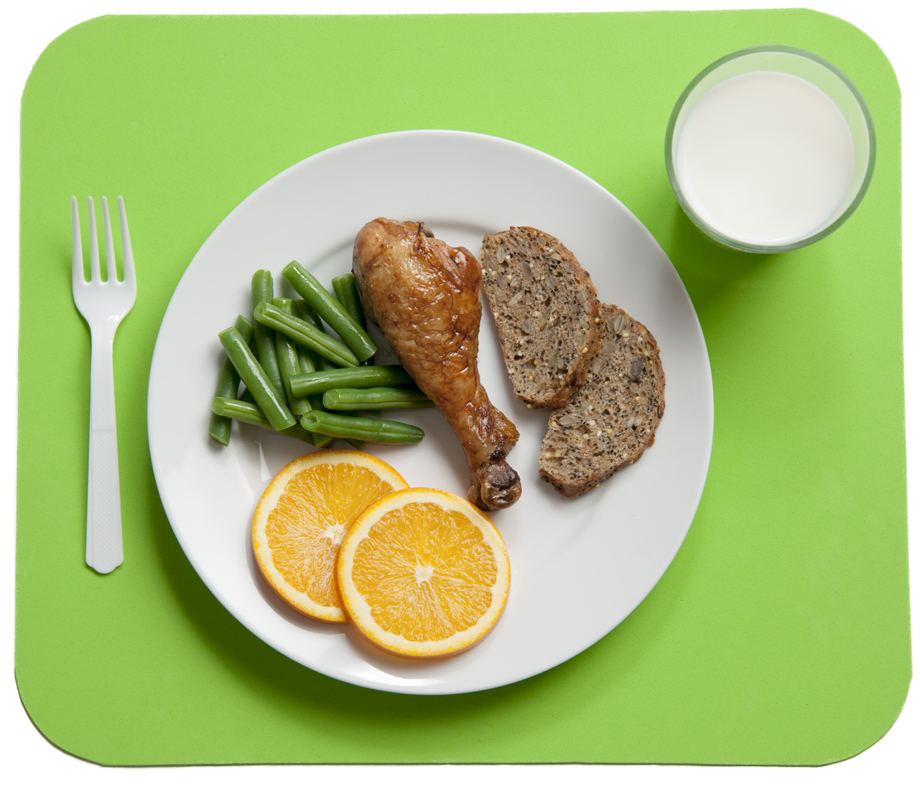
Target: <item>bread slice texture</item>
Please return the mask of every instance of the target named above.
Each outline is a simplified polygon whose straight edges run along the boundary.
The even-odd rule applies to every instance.
[[[599,352],[594,356],[584,384],[564,407],[552,411],[538,458],[541,477],[552,484],[564,497],[575,498],[593,489],[620,469],[637,461],[653,442],[665,408],[665,378],[658,345],[647,328],[615,305],[602,304],[603,338]]]
[[[563,406],[584,381],[591,360],[601,345],[600,305],[594,284],[575,256],[555,237],[531,227],[521,226],[484,237],[480,254],[483,276],[483,288],[494,319],[506,366],[516,397],[535,408]]]

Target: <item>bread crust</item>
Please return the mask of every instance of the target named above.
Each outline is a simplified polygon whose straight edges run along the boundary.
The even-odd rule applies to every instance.
[[[483,289],[494,319],[506,366],[517,398],[535,408],[557,408],[563,406],[584,382],[589,366],[601,343],[600,304],[594,284],[573,253],[552,235],[529,226],[517,226],[503,232],[485,236],[480,253],[483,275]]]
[[[665,407],[665,377],[657,342],[645,326],[617,306],[602,304],[603,339],[600,350],[593,360],[584,384],[565,407],[553,410],[538,459],[541,477],[567,498],[577,497],[593,489],[617,471],[637,461],[654,441]]]

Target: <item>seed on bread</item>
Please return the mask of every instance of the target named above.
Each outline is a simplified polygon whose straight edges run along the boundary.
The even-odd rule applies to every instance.
[[[480,256],[483,272],[483,289],[494,318],[506,366],[517,398],[534,407],[558,407],[564,404],[585,379],[591,359],[599,349],[601,336],[600,307],[596,291],[590,277],[572,253],[554,237],[530,227],[513,227],[509,230],[484,237]]]
[[[538,459],[541,476],[566,497],[577,497],[591,490],[618,470],[638,460],[655,439],[655,434],[664,411],[664,391],[665,379],[657,343],[645,327],[616,306],[602,304],[601,315],[604,331],[600,350],[594,357],[583,386],[572,396],[567,405],[552,412]]]

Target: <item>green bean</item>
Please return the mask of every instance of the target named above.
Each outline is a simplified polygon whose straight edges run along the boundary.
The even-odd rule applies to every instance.
[[[324,405],[330,410],[363,410],[412,409],[435,407],[435,403],[418,389],[387,387],[382,386],[369,388],[335,388],[326,391],[323,396]]]
[[[312,324],[325,333],[325,330],[319,317],[316,313],[305,300],[301,298],[292,300],[292,308],[294,315]]]
[[[320,318],[302,298],[292,301],[293,315],[312,325],[325,335],[325,328]],[[313,369],[309,369],[304,368],[302,372],[314,371],[317,369],[329,369],[338,368],[338,365],[328,359],[318,356],[308,348],[301,347],[302,349],[308,351],[311,355],[313,359]],[[302,358],[302,367],[304,366]]]
[[[353,273],[349,273],[332,279],[332,284],[336,297],[349,313],[361,327],[365,328],[364,314]],[[298,301],[301,306],[301,310],[323,330],[322,322],[305,301]],[[373,366],[374,362],[372,357],[361,362],[360,366]],[[337,368],[330,363],[323,360],[322,369],[327,370]],[[359,449],[363,447],[364,441],[350,441],[350,443]],[[364,409],[371,413],[380,413],[374,409]],[[318,395],[312,395],[311,400],[315,399]],[[326,410],[325,406],[321,409]]]
[[[282,273],[292,286],[338,335],[360,361],[370,358],[376,351],[376,347],[367,333],[348,313],[339,301],[333,297],[311,273],[294,260],[283,269]]]
[[[289,408],[294,416],[299,417],[311,409],[308,399],[294,396],[290,387],[290,380],[292,376],[302,374],[297,349],[294,341],[280,331],[275,331],[275,343],[279,368]],[[272,302],[274,306],[287,313],[291,313],[291,299],[275,298]]]
[[[318,448],[324,448],[330,444],[336,439],[332,436],[318,433],[309,433],[314,438],[314,445]]]
[[[307,373],[316,371],[319,365],[329,364],[329,368],[339,368],[331,362],[321,357],[317,357],[310,349],[296,342],[295,344],[302,373]],[[311,410],[326,410],[322,400],[322,394],[315,394],[306,397]],[[317,448],[323,448],[335,440],[330,436],[315,434]],[[292,303],[292,309],[297,310],[297,304],[304,304],[301,300]]]
[[[326,411],[321,394],[315,394],[307,397],[307,399],[310,404],[311,410]],[[333,441],[333,437],[329,436],[316,434],[317,446],[321,448],[327,445]]]
[[[239,389],[240,377],[229,358],[225,357],[219,369],[214,397],[224,397],[235,398]],[[212,412],[209,422],[208,434],[219,443],[225,446],[229,445],[231,420],[230,418],[220,416]],[[253,331],[253,326],[244,316],[239,315],[234,326],[240,334],[244,342],[249,342]]]
[[[297,350],[300,368],[302,373],[313,372],[319,367],[319,359],[311,349],[295,341],[295,346]],[[305,303],[301,300],[294,300],[292,303],[292,314],[300,319],[305,320],[304,313],[302,308]],[[307,319],[306,322],[311,322]]]
[[[354,274],[350,272],[333,278],[332,283],[334,293],[337,299],[360,327],[366,330],[366,320]],[[373,365],[373,357],[363,360],[362,365]]]
[[[310,349],[298,343],[295,343],[297,350],[301,373],[308,373],[315,372],[320,366],[334,369],[339,368],[329,360],[316,356]],[[322,393],[306,396],[312,410],[326,410],[322,400]],[[335,440],[330,436],[321,435],[317,434],[315,437],[317,441],[316,445],[321,448]],[[304,305],[304,301],[296,301],[291,305],[295,312],[299,312],[298,305]]]
[[[327,411],[322,400],[322,395],[311,395],[305,399],[307,399],[310,405],[310,410]],[[317,447],[322,448],[333,442],[334,437],[320,434],[316,434],[315,437]]]
[[[302,374],[316,371],[317,367],[317,358],[310,349],[303,346],[298,343],[295,343],[296,350],[298,358],[298,363]]]
[[[311,348],[318,354],[342,366],[357,367],[359,360],[346,345],[320,331],[308,323],[292,315],[287,314],[271,304],[261,302],[254,311],[255,320],[285,334],[292,339]]]
[[[363,328],[367,327],[358,289],[354,275],[350,272],[333,278],[332,281],[333,290],[336,298],[356,323]]]
[[[340,369],[337,365],[327,359],[317,356],[308,348],[298,344],[298,350],[302,373],[309,373],[321,370]],[[325,328],[319,317],[303,299],[292,300],[292,310],[294,315],[313,325],[325,334]],[[327,409],[323,403],[323,393],[319,392],[307,396],[313,410],[327,411]],[[356,448],[361,449],[365,442],[351,439],[349,443]],[[317,439],[324,438],[330,442],[334,439],[330,437],[317,435]],[[365,365],[372,364],[372,359],[361,363]]]
[[[273,430],[271,424],[255,405],[236,399],[215,397],[212,403],[212,412],[222,418],[232,419]],[[313,445],[317,445],[316,436],[304,429],[298,422],[278,432],[297,438]]]
[[[302,374],[291,379],[292,390],[298,397],[324,392],[334,388],[367,388],[375,386],[400,386],[414,383],[403,367],[396,365],[384,365],[380,366],[343,368]]]
[[[281,397],[285,398],[285,392],[278,362],[274,334],[271,327],[257,323],[254,326],[253,339],[255,347],[255,355],[270,381]],[[263,302],[271,304],[273,297],[273,281],[271,272],[267,270],[259,270],[253,274],[251,282],[251,307],[254,315],[258,305]]]
[[[314,411],[327,414],[328,410],[323,403],[322,399],[322,395],[311,395],[310,399],[315,402]],[[353,438],[345,437],[343,439],[357,449],[363,449],[365,441]],[[323,438],[327,443],[331,443],[335,438],[332,436],[317,432],[313,434],[317,440],[317,446],[322,445],[318,442]],[[339,414],[344,418],[354,418],[351,414],[347,413]]]
[[[421,428],[400,422],[381,419],[351,416],[318,411],[310,411],[301,418],[301,425],[308,431],[342,438],[387,443],[414,443],[423,439],[425,433]]]
[[[259,408],[275,429],[280,430],[292,426],[296,421],[290,412],[286,404],[270,382],[263,369],[236,328],[231,327],[220,332],[218,336],[230,359],[246,386],[251,392]]]

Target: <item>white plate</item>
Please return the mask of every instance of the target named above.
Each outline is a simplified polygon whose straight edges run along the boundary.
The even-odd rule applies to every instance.
[[[584,174],[541,152],[503,139],[455,131],[409,131],[361,139],[324,151],[282,172],[243,201],[208,238],[185,272],[166,311],[155,347],[149,384],[148,425],[152,463],[163,505],[180,544],[198,574],[227,609],[259,638],[290,658],[318,672],[357,685],[401,693],[450,695],[502,686],[543,672],[583,651],[616,627],[646,596],[670,564],[691,524],[705,484],[713,432],[712,380],[704,339],[694,308],[675,269],[650,233],[616,198]],[[511,591],[503,617],[485,641],[457,657],[427,663],[389,657],[363,642],[348,624],[330,625],[302,618],[276,599],[256,569],[250,544],[251,517],[267,482],[285,463],[311,449],[304,443],[235,423],[229,448],[218,447],[206,434],[216,370],[223,355],[216,334],[249,311],[250,275],[261,267],[273,271],[279,289],[281,268],[296,258],[325,282],[350,269],[353,238],[364,223],[376,217],[424,221],[441,240],[478,252],[482,236],[518,224],[533,225],[562,239],[591,274],[602,300],[618,304],[648,326],[657,339],[666,376],[666,409],[654,444],[640,460],[580,499],[565,500],[539,478],[536,460],[548,413],[529,410],[513,399],[490,316],[483,315],[480,373],[493,402],[517,424],[522,437],[508,459],[522,477],[523,495],[516,505],[492,516],[507,543],[512,565]],[[436,411],[421,411],[401,418],[423,426],[427,434],[421,445],[372,448],[412,485],[441,488],[465,495],[469,479],[461,447]]]

